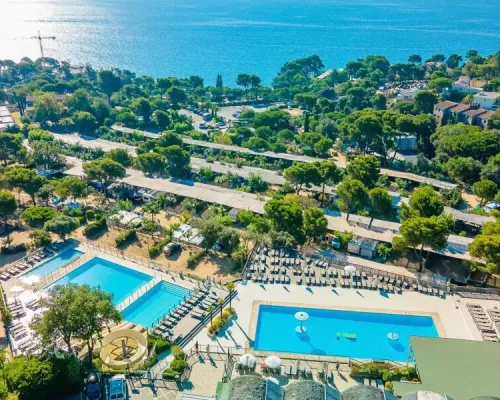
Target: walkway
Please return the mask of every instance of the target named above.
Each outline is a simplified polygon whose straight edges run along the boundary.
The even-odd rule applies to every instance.
[[[231,173],[247,179],[251,173],[260,175],[265,182],[276,185],[283,185],[285,182],[285,178],[276,171],[261,168],[245,166],[239,167],[229,164],[222,164],[219,162],[208,163],[205,159],[191,157],[191,165],[193,169],[198,170],[202,168],[210,168],[217,173]],[[107,151],[118,148],[122,148],[128,151],[132,155],[136,156],[136,151],[135,147],[123,143],[119,143],[101,139],[89,138],[83,138],[78,135],[70,135],[54,134],[55,138],[69,144],[79,144],[88,148],[100,148],[105,151]],[[468,213],[449,207],[445,207],[445,212],[452,214],[454,218],[476,226],[481,226],[485,223],[494,221],[494,218],[487,216],[482,216]],[[335,188],[331,186],[325,186],[325,193],[330,194],[334,193]],[[309,190],[321,192],[322,188],[319,186],[312,186]],[[402,202],[408,201],[408,198],[401,197]],[[391,192],[391,196],[398,196],[398,193]]]
[[[233,208],[242,209],[247,209],[259,214],[263,214],[265,202],[270,199],[266,197],[259,198],[254,194],[191,181],[174,181],[166,179],[155,179],[146,177],[142,172],[136,170],[128,169],[126,178],[119,180],[130,185],[197,199],[206,202],[219,204]],[[328,229],[333,230],[353,232],[357,236],[387,242],[391,242],[394,237],[399,235],[399,224],[381,220],[374,220],[369,230],[368,227],[369,218],[353,215],[347,221],[347,216],[341,212],[334,215],[327,215]],[[450,235],[448,239],[448,245],[446,249],[437,253],[460,259],[471,259],[466,247],[473,239],[460,237],[455,235]],[[65,172],[69,175],[83,176],[82,161],[73,157],[66,157],[74,166]]]
[[[265,156],[270,158],[281,159],[291,161],[308,162],[308,163],[325,160],[323,159],[300,155],[284,153],[277,153],[269,151],[259,152],[249,149],[237,146],[218,144],[210,142],[195,140],[187,138],[182,138],[185,144],[221,150],[238,152],[258,156]],[[451,183],[421,176],[411,173],[382,168],[381,173],[392,178],[401,178],[413,181],[413,182],[429,184],[437,188],[452,189],[456,188],[458,185]],[[151,132],[135,130],[116,125],[111,126],[115,130],[128,133],[136,131],[142,134],[146,137],[153,138],[158,138],[159,135]],[[335,163],[340,167],[345,168],[346,164],[338,162]]]

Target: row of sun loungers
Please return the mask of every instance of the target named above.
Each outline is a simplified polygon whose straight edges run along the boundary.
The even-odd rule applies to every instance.
[[[467,306],[468,309],[476,326],[481,333],[483,340],[496,342],[500,341],[491,321],[487,314],[481,305],[468,303]]]
[[[9,303],[8,302],[7,307],[11,314],[13,320],[18,319],[23,317],[26,316],[26,312],[21,302],[13,301],[15,302]]]
[[[253,261],[249,266],[249,271],[246,276],[248,280],[260,283],[277,283],[288,284],[292,282],[289,274],[295,276],[296,283],[317,286],[326,286],[326,285],[367,289],[378,289],[390,292],[400,292],[404,289],[417,291],[421,293],[441,297],[445,297],[445,289],[429,286],[425,283],[415,281],[411,283],[403,278],[392,275],[372,274],[362,271],[356,271],[350,272],[333,266],[327,261],[323,259],[316,259],[309,257],[302,258],[300,254],[281,249],[269,249],[265,248],[256,248],[256,254]],[[321,278],[316,278],[317,267],[319,271]]]
[[[41,261],[49,257],[51,257],[56,253],[60,251],[67,246],[68,242],[61,242],[53,243],[47,246],[43,249],[31,254],[23,259],[23,261],[19,262],[12,267],[0,274],[0,280],[7,281],[21,273],[33,267],[36,263]]]
[[[173,336],[173,329],[179,322],[183,318],[189,314],[194,318],[199,319],[203,319],[206,315],[206,309],[210,306],[216,304],[217,300],[214,296],[207,296],[208,292],[206,289],[201,289],[189,297],[185,302],[181,304],[172,311],[157,325],[153,331],[155,335],[171,340]],[[201,310],[194,310],[197,305]]]

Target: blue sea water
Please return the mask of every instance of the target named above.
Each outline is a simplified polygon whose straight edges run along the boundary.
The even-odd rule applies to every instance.
[[[64,285],[71,283],[82,285],[88,285],[92,287],[97,287],[106,292],[113,295],[113,304],[117,305],[121,302],[133,292],[137,290],[153,278],[152,276],[126,267],[121,265],[99,257],[95,257],[88,261],[47,287],[49,289],[57,285]]]
[[[159,321],[169,310],[174,308],[188,296],[190,295],[191,291],[182,287],[165,281],[161,281],[137,300],[122,311],[122,316],[124,320],[150,328],[153,324],[156,325]]]
[[[42,278],[57,270],[84,253],[80,251],[75,249],[68,249],[41,264],[27,272],[20,277],[21,280],[25,279],[29,277],[36,276],[41,279]]]
[[[332,356],[399,361],[406,361],[408,356],[409,342],[410,336],[416,336],[439,337],[431,316],[422,316],[348,311],[260,305],[254,348],[258,350]],[[295,317],[295,312],[304,311],[309,314],[309,319],[302,324],[306,329],[306,333],[297,333],[295,329],[301,324]],[[388,333],[396,333],[398,338],[394,341],[388,338]],[[346,338],[342,333],[355,334],[355,338]]]
[[[206,83],[213,85],[217,74],[222,74],[226,84],[234,85],[235,76],[241,72],[257,73],[265,83],[270,83],[283,63],[294,58],[319,54],[328,68],[345,66],[346,61],[371,54],[384,54],[392,61],[405,61],[410,54],[417,53],[425,58],[437,52],[447,55],[453,52],[464,54],[468,49],[476,49],[485,54],[496,52],[500,46],[500,1],[494,0],[364,0],[68,0],[7,0],[1,2],[0,47],[0,58],[10,58],[18,60],[25,55],[35,58],[40,55],[37,41],[27,39],[41,29],[42,35],[56,36],[56,40],[46,40],[45,47],[47,56],[66,59],[76,64],[90,63],[95,66],[113,66],[155,76],[182,76],[199,75],[205,78]]]

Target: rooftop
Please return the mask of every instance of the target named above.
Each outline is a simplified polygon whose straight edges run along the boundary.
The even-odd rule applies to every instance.
[[[394,393],[400,396],[416,390],[426,390],[444,394],[456,400],[468,400],[481,396],[500,396],[500,386],[498,382],[497,370],[500,363],[500,345],[492,342],[455,339],[411,337],[410,341],[417,367],[422,383],[419,385],[412,383],[394,382]]]
[[[472,109],[465,112],[466,115],[469,116],[477,116],[483,114],[487,112],[487,110],[480,108],[478,109]]]
[[[458,103],[451,101],[446,100],[446,101],[441,102],[436,104],[435,107],[442,110],[448,109],[450,108],[458,105]]]
[[[460,103],[460,104],[456,105],[458,106],[452,107],[452,111],[455,112],[462,112],[467,110],[471,108],[470,107],[469,105]]]
[[[496,113],[493,111],[487,111],[487,112],[481,115],[480,118],[483,120],[488,120]]]
[[[481,92],[477,94],[473,97],[479,97],[491,99],[495,99],[500,98],[500,93],[496,92]]]

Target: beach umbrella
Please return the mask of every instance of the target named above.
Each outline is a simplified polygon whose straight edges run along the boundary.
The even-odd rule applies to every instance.
[[[306,330],[303,326],[303,322],[309,319],[309,314],[305,313],[307,312],[299,311],[301,312],[298,312],[294,315],[295,319],[299,320],[300,322],[300,326],[298,327],[296,327],[296,332],[301,333],[307,332],[306,331]]]
[[[301,311],[295,314],[295,318],[300,321],[305,321],[309,319],[309,315],[305,312]]]
[[[25,278],[21,278],[21,280],[25,283],[29,285],[33,285],[39,282],[40,281],[40,277],[35,275],[32,275]]]
[[[277,369],[280,368],[281,364],[281,359],[278,357],[273,355],[266,358],[265,361],[266,366],[273,369]]]
[[[354,272],[356,271],[356,267],[351,265],[346,265],[348,266],[344,267],[344,271],[349,272]]]
[[[256,361],[255,357],[251,354],[244,354],[244,355],[240,357],[240,364],[245,367],[252,368],[253,368],[256,362]]]
[[[25,289],[23,287],[16,285],[11,288],[10,289],[11,292],[16,293],[20,293],[25,291]]]

